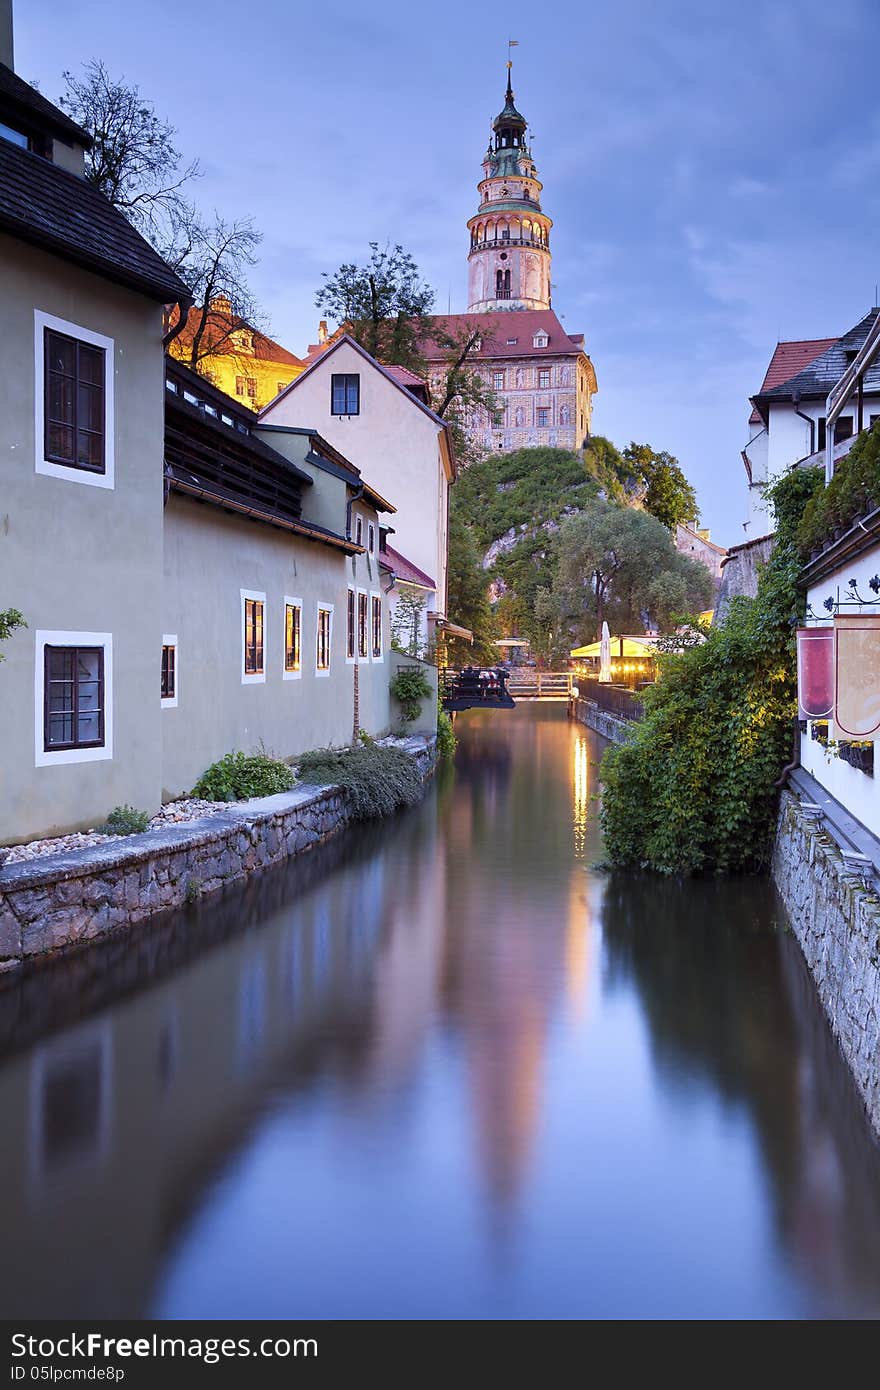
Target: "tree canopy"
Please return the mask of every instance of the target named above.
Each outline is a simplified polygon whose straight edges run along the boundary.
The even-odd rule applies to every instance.
[[[474,636],[473,646],[460,637],[447,641],[447,654],[452,665],[459,665],[474,661],[489,662],[498,660],[498,648],[493,644],[497,633],[497,624],[489,602],[489,578],[482,567],[480,553],[472,529],[455,513],[450,519],[449,536],[447,612],[453,622],[471,630]]]

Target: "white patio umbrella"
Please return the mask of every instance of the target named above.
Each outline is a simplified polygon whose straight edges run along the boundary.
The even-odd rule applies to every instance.
[[[599,683],[610,683],[612,678],[611,669],[611,643],[610,632],[607,621],[603,621],[601,635]]]

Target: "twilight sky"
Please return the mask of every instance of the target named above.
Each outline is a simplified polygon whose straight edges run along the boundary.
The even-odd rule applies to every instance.
[[[61,72],[95,56],[132,81],[178,129],[181,149],[204,166],[196,201],[231,218],[252,214],[265,237],[253,285],[269,316],[272,335],[295,353],[315,338],[314,296],[322,271],[363,255],[370,240],[403,242],[437,292],[438,308],[465,309],[467,232],[490,121],[503,104],[507,37],[516,38],[514,84],[519,107],[530,121],[545,210],[553,217],[554,306],[569,332],[583,332],[599,378],[593,428],[623,446],[631,437],[674,452],[697,487],[704,521],[724,545],[741,542],[746,488],[739,452],[746,439],[747,396],[757,390],[777,339],[842,334],[873,304],[880,273],[880,109],[874,81],[880,26],[878,0],[740,0],[733,6],[714,0],[563,0],[546,7],[509,0],[502,10],[451,0],[426,8],[391,0],[379,5],[187,0],[77,0],[16,0],[16,69],[54,100],[62,90]]]

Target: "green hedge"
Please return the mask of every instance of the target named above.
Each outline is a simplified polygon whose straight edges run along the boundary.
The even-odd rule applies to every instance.
[[[833,540],[838,531],[848,529],[861,517],[880,505],[880,420],[870,430],[860,435],[847,455],[837,464],[834,475],[828,487],[817,491],[807,505],[797,527],[796,539],[799,556],[804,561],[808,560],[813,551],[823,547]],[[818,473],[824,479],[823,470],[807,470]]]

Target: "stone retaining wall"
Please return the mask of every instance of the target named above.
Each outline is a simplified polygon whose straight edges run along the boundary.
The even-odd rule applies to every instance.
[[[633,726],[631,722],[617,717],[599,708],[594,702],[582,698],[570,701],[569,712],[575,720],[584,724],[602,736],[618,744],[627,742],[632,732]]]
[[[93,941],[164,911],[178,908],[235,881],[308,850],[340,831],[350,821],[345,794],[337,789],[299,786],[290,792],[234,805],[210,817],[108,842],[65,854],[49,855],[0,868],[0,976],[30,959]],[[434,770],[437,741],[413,740],[408,750],[425,778]]]
[[[850,872],[837,845],[801,807],[798,797],[788,790],[782,793],[773,862],[773,875],[833,1031],[850,1068],[875,1131],[880,1135],[880,1058],[878,1028],[880,1013],[880,898],[858,873]]]

